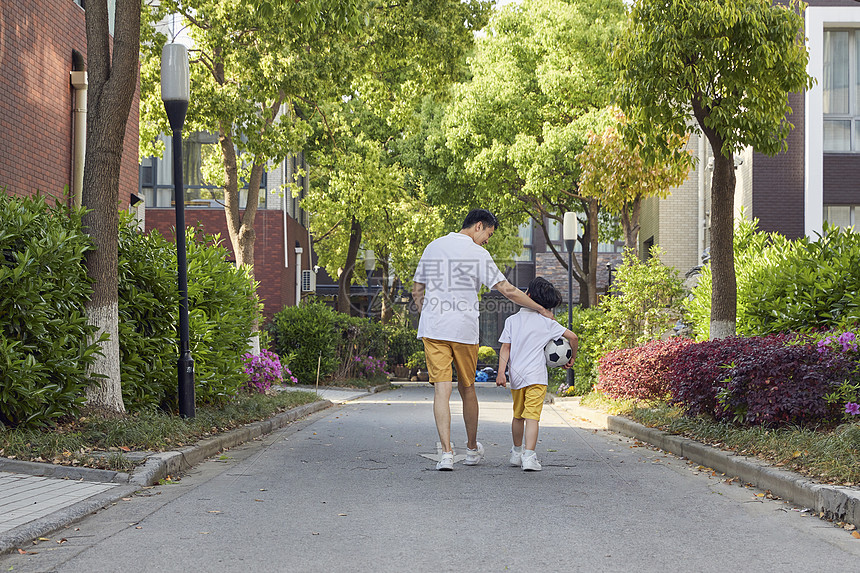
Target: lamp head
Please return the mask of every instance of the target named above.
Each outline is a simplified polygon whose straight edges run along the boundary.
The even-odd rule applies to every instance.
[[[376,260],[375,255],[373,251],[368,248],[365,252],[364,262],[365,270],[369,272],[375,268],[376,264]]]
[[[574,212],[565,212],[563,220],[563,240],[577,240],[578,236],[578,225],[577,214]]]
[[[164,45],[162,52],[161,65],[161,93],[163,101],[181,101],[188,102],[190,98],[190,91],[189,66],[187,50],[184,45],[177,43],[169,43]]]

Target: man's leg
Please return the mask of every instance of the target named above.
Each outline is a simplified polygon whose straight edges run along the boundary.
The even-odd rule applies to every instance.
[[[452,452],[450,440],[451,430],[451,419],[449,402],[452,391],[452,382],[436,382],[433,384],[434,388],[434,416],[443,452]]]
[[[462,401],[463,415],[467,438],[467,448],[472,449],[477,449],[477,431],[479,411],[479,407],[474,384],[466,386],[461,383],[457,385]]]

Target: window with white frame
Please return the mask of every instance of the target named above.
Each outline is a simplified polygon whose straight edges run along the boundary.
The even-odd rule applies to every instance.
[[[519,226],[518,230],[518,234],[523,244],[522,252],[514,257],[515,261],[527,262],[532,261],[533,231],[533,224],[531,218],[527,222]]]
[[[829,29],[824,31],[824,68],[823,72],[824,152],[860,152],[860,30],[848,29]]]
[[[831,225],[839,227],[843,229],[848,229],[856,226],[856,217],[858,209],[860,209],[860,205],[827,205],[825,208],[825,221]]]

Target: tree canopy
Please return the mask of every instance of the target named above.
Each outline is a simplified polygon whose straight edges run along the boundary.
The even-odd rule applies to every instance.
[[[624,134],[634,143],[642,135],[649,159],[669,153],[669,135],[681,136],[691,129],[704,134],[712,148],[715,160],[711,190],[711,259],[713,278],[711,338],[732,335],[735,331],[737,294],[732,245],[735,180],[733,155],[747,146],[770,156],[786,149],[786,136],[792,128],[788,94],[809,88],[812,80],[806,71],[808,56],[803,37],[802,5],[794,0],[783,6],[768,0],[638,0],[612,57],[620,72],[618,102],[630,120]]]

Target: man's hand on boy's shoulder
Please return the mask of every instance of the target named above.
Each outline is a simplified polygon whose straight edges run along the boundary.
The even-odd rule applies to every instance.
[[[553,312],[543,307],[541,307],[540,314],[552,320],[556,320]]]

